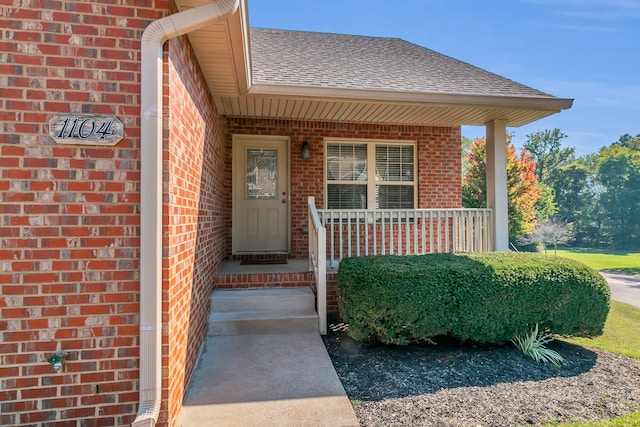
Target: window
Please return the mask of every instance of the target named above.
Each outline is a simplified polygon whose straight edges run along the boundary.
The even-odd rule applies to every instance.
[[[328,209],[413,209],[415,205],[415,144],[378,142],[339,142],[329,141],[326,148],[326,188]]]

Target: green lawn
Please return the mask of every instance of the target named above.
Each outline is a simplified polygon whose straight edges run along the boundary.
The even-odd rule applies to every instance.
[[[562,340],[588,347],[598,348],[614,352],[640,360],[640,309],[618,302],[612,301],[609,315],[606,322],[603,335],[593,338],[572,338],[568,339],[564,338]]]
[[[557,255],[582,262],[596,270],[609,270],[624,271],[635,274],[640,274],[640,252],[609,251],[607,250],[591,250],[569,249],[567,250],[558,250]],[[552,250],[547,253],[553,254]]]
[[[555,424],[548,424],[547,427],[632,427],[636,427],[640,426],[640,412],[636,412],[631,414],[630,414],[606,421],[601,422],[589,423],[577,423]]]
[[[640,309],[624,304],[612,301],[609,315],[606,322],[603,335],[592,339],[574,338],[565,340],[582,346],[600,348],[640,360]],[[580,261],[597,270],[616,270],[625,271],[636,274],[640,274],[640,253],[619,252],[615,251],[559,250],[557,255]],[[554,425],[556,427],[617,427],[640,426],[640,410],[631,414],[606,421],[591,423],[573,423]]]

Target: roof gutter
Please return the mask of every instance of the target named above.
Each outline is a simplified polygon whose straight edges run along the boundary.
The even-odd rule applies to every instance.
[[[163,44],[169,40],[196,30],[206,25],[227,19],[238,10],[241,0],[215,0],[215,1],[162,18],[151,23],[144,31],[141,41],[141,169],[140,294],[140,352],[139,407],[136,419],[132,422],[132,427],[155,427],[161,407],[162,373],[162,341],[161,336],[162,274],[162,123],[163,93],[162,89],[163,63]]]
[[[248,93],[252,95],[304,97],[332,100],[333,99],[354,99],[358,101],[412,103],[421,104],[472,105],[492,107],[527,108],[555,110],[562,110],[571,108],[574,99],[557,98],[550,95],[525,97],[457,94],[408,92],[399,92],[380,90],[292,86],[267,84],[253,84]]]

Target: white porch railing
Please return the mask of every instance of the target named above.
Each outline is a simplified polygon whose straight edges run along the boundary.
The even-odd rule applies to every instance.
[[[323,335],[327,335],[327,315],[326,292],[326,269],[327,265],[326,258],[326,230],[323,226],[315,206],[314,197],[308,197],[308,237],[309,269],[314,272],[317,292],[317,311],[319,318],[319,333]]]
[[[462,209],[373,210],[317,210],[320,222],[327,230],[327,256],[330,269],[336,269],[342,258],[351,256],[420,254],[450,252],[484,252],[492,250],[491,233],[491,209]]]

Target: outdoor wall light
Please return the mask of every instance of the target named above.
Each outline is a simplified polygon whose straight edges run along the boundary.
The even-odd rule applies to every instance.
[[[302,151],[302,159],[303,159],[307,160],[311,158],[311,150],[309,142],[306,140],[304,140],[301,145]]]

